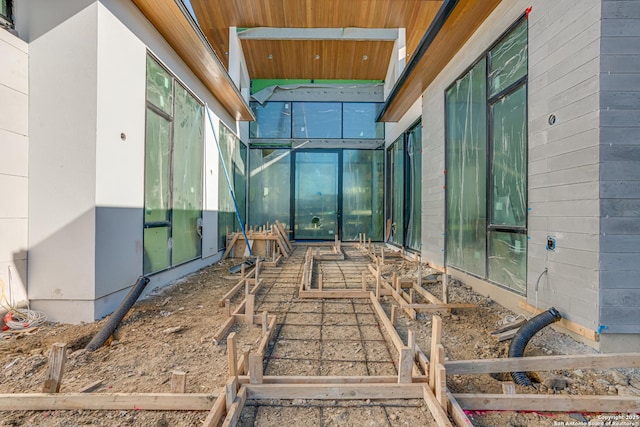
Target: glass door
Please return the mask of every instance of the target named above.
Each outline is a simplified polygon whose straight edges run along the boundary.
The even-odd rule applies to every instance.
[[[333,240],[338,231],[340,211],[339,206],[339,151],[299,151],[295,153],[294,169],[294,212],[293,217],[294,221],[294,238],[300,240]]]

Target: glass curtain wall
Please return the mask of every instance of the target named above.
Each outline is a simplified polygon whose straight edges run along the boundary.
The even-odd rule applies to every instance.
[[[406,133],[407,146],[406,151],[407,156],[406,161],[407,174],[406,175],[406,196],[407,200],[406,207],[406,245],[408,248],[420,251],[421,247],[422,191],[422,125],[419,123]]]
[[[447,117],[446,138],[446,195],[447,205],[446,256],[448,264],[468,272],[484,277],[486,272],[486,168],[487,136],[486,121],[486,63],[483,59],[461,78],[447,91],[446,98]]]
[[[364,233],[374,241],[379,241],[383,239],[384,179],[384,150],[343,150],[343,194],[342,237],[342,241],[357,240],[360,233]]]
[[[390,191],[389,195],[391,210],[391,241],[397,245],[404,246],[404,216],[405,212],[404,199],[404,135],[395,141],[391,147],[389,154],[390,174]]]
[[[527,168],[527,22],[523,19],[446,92],[446,112],[447,228],[446,232],[447,264],[492,281],[520,293],[526,293]]]
[[[280,149],[261,148],[250,150],[249,197],[249,222],[255,226],[261,226],[268,222],[272,223],[277,220],[284,224],[290,225],[290,199],[291,153],[289,149]]]
[[[241,229],[231,193],[233,189],[241,219],[246,223],[246,148],[239,138],[228,129],[224,124],[220,123],[220,134],[219,139],[221,154],[219,161],[218,188],[218,248],[224,248],[226,244],[226,237],[227,233],[235,232]],[[224,167],[228,173],[231,189],[227,180]]]
[[[198,227],[202,211],[202,172],[204,131],[203,126],[203,106],[154,59],[148,55],[147,60],[147,101],[145,147],[144,252],[143,270],[145,274],[154,273],[201,256],[201,240]]]

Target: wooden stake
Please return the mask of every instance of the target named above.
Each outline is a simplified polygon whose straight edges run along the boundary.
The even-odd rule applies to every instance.
[[[262,354],[251,352],[249,355],[249,375],[251,384],[261,384],[263,381],[263,358]]]
[[[226,408],[227,414],[230,410],[232,405],[236,399],[238,386],[238,381],[237,377],[231,377],[227,382],[225,386],[225,392]]]
[[[412,304],[414,303],[415,294],[415,290],[412,288],[410,289],[409,290],[409,303]]]
[[[268,313],[267,311],[263,311],[262,314],[262,334],[263,336],[267,334],[268,330]]]
[[[366,272],[362,272],[362,291],[365,291],[365,293],[367,289],[367,285]]]
[[[409,329],[407,333],[407,346],[410,347],[415,353],[416,345],[416,341],[415,334],[413,330]]]
[[[447,304],[448,302],[448,284],[449,278],[448,274],[444,273],[442,276],[442,299],[443,303]]]
[[[385,259],[385,248],[383,247],[381,247],[381,264],[384,265]]]
[[[229,376],[237,378],[239,374],[238,372],[237,359],[236,332],[231,332],[227,338],[227,348],[228,358],[229,372]]]
[[[56,343],[52,346],[49,358],[49,362],[45,378],[45,382],[43,388],[43,393],[58,393],[60,389],[66,360],[66,351],[67,343]]]
[[[394,272],[392,274],[391,286],[395,288],[396,292],[400,292],[398,280],[397,282],[397,274],[398,273]]]
[[[380,300],[381,281],[381,278],[379,270],[378,269],[376,276],[376,293],[375,295],[377,300]]]
[[[186,373],[182,371],[173,371],[172,373],[170,389],[172,393],[186,393]]]
[[[227,318],[231,317],[232,314],[231,305],[230,299],[225,299],[225,308],[226,316]]]
[[[322,273],[319,273],[318,278],[318,288],[321,292],[323,289],[323,277]]]
[[[372,252],[372,247],[371,238],[369,238],[368,241],[368,250],[371,255]]]
[[[429,385],[432,390],[434,390],[435,384],[435,369],[437,365],[434,361],[434,358],[436,358],[438,344],[441,344],[442,322],[441,317],[433,315],[432,318],[432,329],[430,361],[429,366]]]
[[[253,324],[254,322],[254,315],[255,299],[255,295],[253,294],[248,294],[247,296],[246,294],[245,315],[246,323],[249,324]]]
[[[418,273],[417,282],[417,286],[420,287],[422,286],[422,265],[420,262],[418,265]]]
[[[395,327],[397,314],[396,306],[394,305],[391,306],[391,311],[390,320],[393,326],[394,325]]]
[[[399,355],[398,378],[398,383],[411,383],[412,381],[413,356],[413,350],[409,347],[405,346],[405,347],[400,348]]]
[[[442,364],[438,364],[436,368],[436,388],[434,392],[436,398],[444,410],[447,410],[448,403],[446,381],[446,369]]]

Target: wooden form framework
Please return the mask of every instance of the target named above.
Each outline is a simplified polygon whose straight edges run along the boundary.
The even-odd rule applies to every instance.
[[[471,426],[463,410],[506,410],[574,412],[614,412],[631,413],[640,410],[637,396],[599,396],[487,394],[453,394],[446,388],[446,375],[482,374],[511,371],[640,367],[640,353],[552,356],[452,361],[445,362],[445,350],[441,343],[442,320],[438,315],[433,316],[430,354],[429,359],[416,342],[413,332],[409,331],[406,343],[402,340],[393,324],[393,311],[390,319],[379,301],[380,294],[406,298],[399,292],[406,288],[415,289],[405,282],[395,279],[396,287],[378,280],[380,268],[372,270],[378,284],[375,293],[366,289],[366,284],[360,292],[366,293],[377,316],[398,353],[398,376],[263,376],[264,355],[276,325],[276,317],[264,312],[259,316],[254,313],[252,303],[262,283],[258,278],[262,263],[258,262],[254,270],[243,276],[242,282],[245,288],[245,299],[232,314],[227,298],[225,304],[229,317],[215,338],[220,342],[234,322],[238,321],[262,325],[262,337],[255,350],[238,355],[234,332],[226,338],[229,361],[229,381],[217,394],[186,393],[186,375],[182,372],[174,372],[171,385],[172,393],[57,393],[64,369],[65,354],[62,350],[52,351],[45,387],[45,393],[0,394],[0,410],[54,410],[77,409],[108,410],[209,411],[203,426],[233,426],[237,424],[246,401],[253,399],[315,399],[319,400],[402,399],[422,398],[439,425]],[[54,349],[65,349],[65,344],[55,344]],[[85,391],[91,391],[92,387],[85,387]]]
[[[256,229],[252,227],[246,231],[246,241],[243,232],[227,233],[226,249],[222,257],[222,260],[233,254],[234,257],[239,258],[245,254],[248,239],[253,255],[263,258],[266,262],[273,263],[273,266],[277,266],[283,257],[288,258],[294,249],[288,238],[285,227],[278,221],[270,225],[268,223]]]

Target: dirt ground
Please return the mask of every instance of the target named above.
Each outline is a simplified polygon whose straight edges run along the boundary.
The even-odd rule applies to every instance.
[[[226,345],[214,345],[212,337],[225,319],[224,309],[218,307],[218,301],[239,278],[228,271],[239,260],[225,260],[186,277],[138,302],[125,318],[109,343],[93,353],[83,349],[105,321],[76,325],[48,323],[29,335],[3,335],[0,341],[0,375],[3,393],[41,392],[51,344],[63,342],[68,344],[68,356],[61,392],[75,392],[98,380],[102,383],[95,392],[169,392],[172,371],[187,372],[187,392],[217,394],[227,381],[227,364]],[[287,426],[324,425],[364,426],[393,425],[431,425],[426,408],[421,401],[406,400],[380,403],[374,401],[338,402],[293,400],[284,402],[250,401],[243,412],[240,425]],[[448,360],[506,357],[509,342],[498,343],[489,333],[516,315],[491,300],[475,293],[464,284],[454,281],[449,286],[449,301],[477,303],[480,308],[459,310],[443,318],[443,342]],[[207,412],[97,411],[75,410],[71,411],[22,411],[0,412],[0,426],[200,426]],[[517,386],[517,393],[627,395],[640,396],[640,371],[636,369],[581,370],[540,373],[539,383],[534,390]],[[552,426],[570,422],[585,423],[598,417],[593,414],[553,414],[498,412],[470,412],[469,416],[474,426]],[[530,341],[525,355],[579,354],[594,353],[592,349],[550,328],[545,328]],[[485,375],[449,375],[447,383],[452,393],[501,393],[501,377]],[[294,375],[336,375],[325,369],[285,362],[287,354],[278,353],[283,346],[270,345],[270,361],[265,374]],[[416,332],[418,345],[428,353],[432,318],[421,314],[415,322],[401,315],[396,328],[404,338],[409,327]],[[261,328],[237,324],[238,349],[249,348],[260,340]],[[417,277],[417,264],[399,260],[383,268],[388,278],[394,271],[402,278]],[[359,352],[351,348],[333,348],[328,343],[322,351],[331,352],[332,359],[340,360],[340,351]],[[442,296],[440,283],[423,286],[435,295]],[[312,335],[301,344],[307,352],[312,351],[315,339]],[[556,390],[545,386],[551,379],[563,386]],[[274,290],[270,300],[264,299],[264,303],[280,304]],[[336,371],[352,368],[345,362],[336,366]],[[298,303],[295,293],[288,296],[290,305]],[[425,265],[423,269],[425,279],[433,272]],[[369,315],[353,307],[356,316]],[[355,255],[354,248],[347,251],[347,257]],[[275,339],[288,340],[284,332]],[[267,279],[270,269],[264,271]]]

